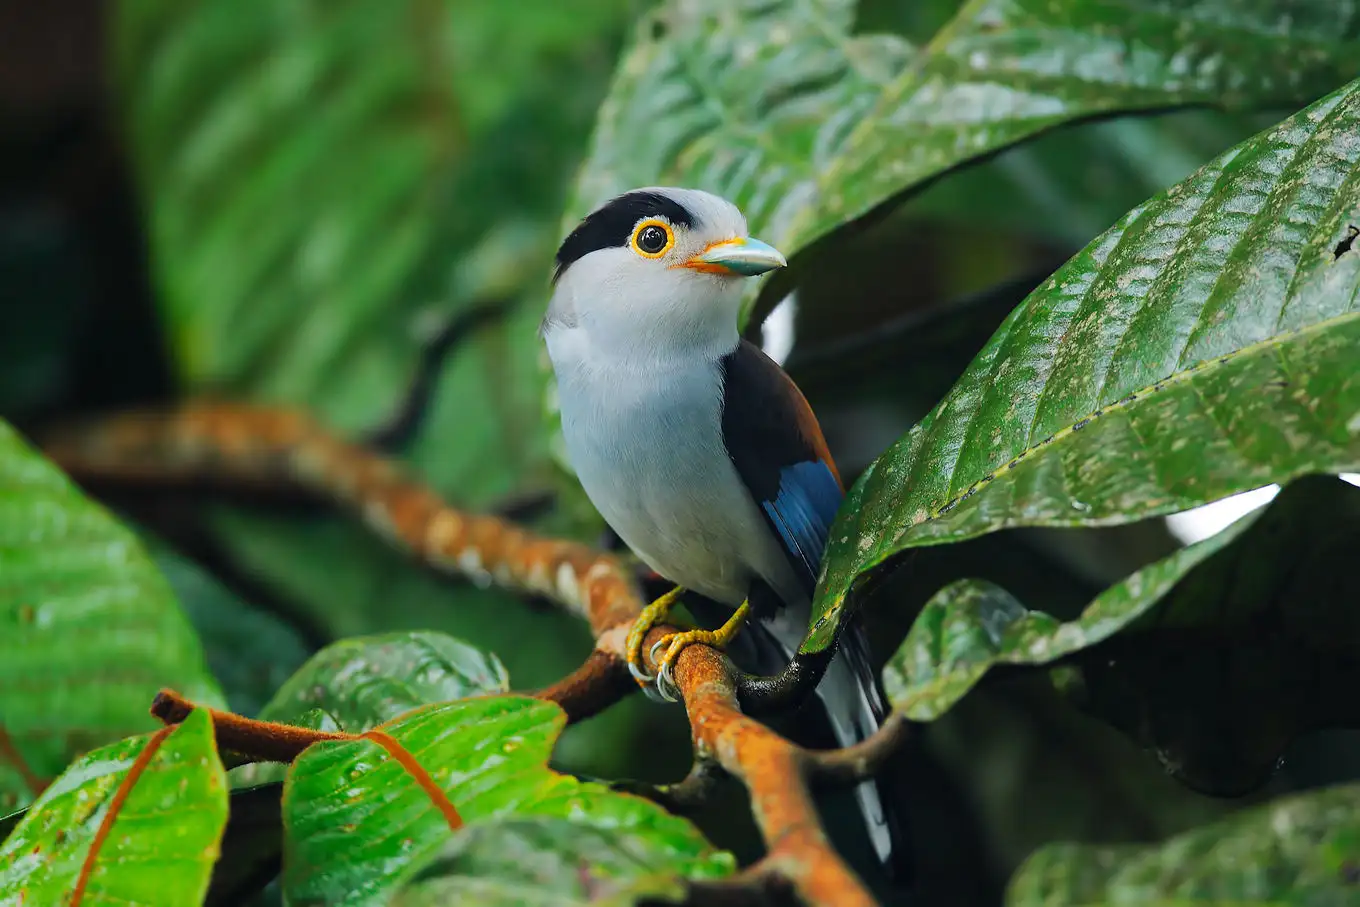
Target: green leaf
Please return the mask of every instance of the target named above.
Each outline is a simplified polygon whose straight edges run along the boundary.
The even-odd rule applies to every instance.
[[[1360,785],[1347,785],[1284,798],[1153,845],[1119,846],[1053,845],[1040,850],[1027,861],[1011,881],[1005,901],[1011,907],[1037,907],[1041,905],[1102,905],[1275,904],[1320,905],[1353,903],[1357,892],[1356,852],[1360,852]]]
[[[337,641],[314,655],[280,687],[260,713],[260,719],[330,731],[361,733],[418,707],[480,695],[508,692],[510,679],[502,663],[493,655],[444,634],[427,631],[400,631]],[[285,778],[285,766],[258,762],[235,770],[232,777],[237,786]]]
[[[1351,553],[1360,539],[1360,489],[1330,477],[1309,477],[1287,487],[1269,507],[1240,519],[1226,530],[1144,568],[1097,596],[1078,618],[1064,622],[1040,611],[1030,611],[994,584],[965,580],[948,586],[928,602],[885,670],[885,689],[894,706],[914,720],[931,721],[945,713],[995,665],[1044,665],[1068,659],[1055,677],[1092,712],[1108,720],[1154,751],[1168,772],[1200,791],[1238,797],[1268,780],[1289,743],[1303,732],[1329,727],[1360,726],[1360,716],[1349,694],[1360,682],[1355,663],[1358,623],[1348,603],[1355,599]]]
[[[503,301],[505,317],[475,330],[437,365],[431,405],[406,455],[435,487],[465,506],[480,507],[551,476],[536,323],[541,314],[532,293],[547,282],[563,198],[621,44],[630,0],[602,0],[565,7],[554,0],[527,0],[509,7],[497,0],[364,0],[318,5],[305,0],[210,0],[189,4],[165,0],[127,0],[114,15],[115,87],[122,101],[121,118],[149,221],[152,266],[174,358],[190,389],[303,406],[342,431],[369,430],[393,416],[411,383],[426,343],[439,326],[474,307]],[[220,528],[228,552],[246,557],[252,540]],[[284,562],[301,560],[317,547],[303,540],[275,555]],[[326,563],[341,563],[354,554],[343,544],[324,552]],[[334,589],[307,603],[321,611],[345,591]]]
[[[1308,473],[1360,469],[1360,384],[1354,364],[1360,333],[1360,255],[1335,251],[1360,214],[1360,83],[1353,83],[1233,150],[1134,211],[1066,264],[1012,313],[943,401],[857,481],[833,526],[806,651],[819,651],[833,639],[849,591],[858,576],[908,547],[953,542],[1006,527],[1108,525],[1186,509],[1233,493]]]
[[[1061,841],[1104,843],[1159,840],[1215,820],[1250,803],[1201,796],[1179,783],[1114,729],[1075,710],[1044,675],[1033,672],[979,687],[931,725],[921,741],[937,768],[917,781],[936,802],[945,801],[931,812],[967,815],[984,839],[969,848],[953,834],[932,835],[922,843],[919,858],[943,867],[953,864],[954,888],[968,890],[987,878],[998,889],[984,899],[974,898],[972,903],[1000,903],[1000,889],[1022,861],[1043,845]],[[951,811],[937,785],[954,789],[957,805]]]
[[[1274,773],[1293,740],[1306,733],[1331,728],[1360,728],[1360,706],[1352,692],[1360,687],[1360,616],[1351,604],[1360,598],[1360,577],[1354,572],[1354,552],[1360,549],[1360,489],[1332,477],[1306,477],[1290,485],[1227,547],[1187,573],[1158,605],[1117,636],[1080,654],[1054,678],[1087,711],[1108,721],[1153,752],[1168,772],[1197,791],[1220,796],[1238,796],[1262,786]]]
[[[439,632],[396,632],[334,642],[310,658],[302,668],[281,687],[260,714],[263,720],[290,722],[313,708],[325,711],[340,729],[358,734],[420,706],[509,691],[509,677],[497,657]]]
[[[1173,12],[1150,0],[1104,5],[1081,0],[974,0],[920,49],[890,34],[854,34],[856,4],[845,0],[704,0],[666,3],[638,28],[600,115],[590,154],[568,213],[573,222],[607,197],[630,188],[659,183],[700,186],[725,195],[741,206],[754,233],[790,255],[832,229],[937,174],[1055,125],[1098,114],[1200,103],[1236,107],[1309,100],[1353,76],[1360,43],[1360,15],[1326,0],[1292,3],[1287,18],[1269,3],[1245,7],[1220,0],[1187,0]]]
[[[893,707],[915,721],[932,721],[946,712],[997,664],[1045,665],[1101,642],[1123,631],[1166,599],[1170,601],[1179,582],[1193,569],[1231,545],[1262,517],[1259,511],[1237,521],[1223,531],[1184,548],[1140,570],[1098,595],[1075,620],[1063,622],[1041,611],[1029,611],[1007,591],[990,582],[964,579],[946,586],[926,603],[905,639],[884,668],[884,689]]]
[[[732,871],[731,856],[714,850],[685,820],[670,815],[654,803],[553,772],[545,766],[566,719],[557,705],[525,697],[492,696],[427,707],[382,727],[425,771],[467,824],[494,817],[553,817],[614,830],[623,839],[640,838],[661,859],[654,868],[692,877],[716,877]],[[350,905],[383,903],[401,882],[440,849],[451,836],[449,820],[401,761],[374,740],[316,744],[293,765],[283,794],[286,843],[284,886],[289,901]]]
[[[223,698],[205,665],[202,649],[171,590],[135,535],[83,494],[4,423],[0,421],[0,812],[28,803],[78,752],[156,726],[147,709],[159,688],[172,687],[204,704],[221,705]]]
[[[606,824],[542,817],[529,819],[487,820],[460,830],[393,900],[394,907],[441,907],[452,903],[490,907],[571,907],[575,905],[634,904],[641,896],[679,900],[685,892],[678,875],[665,869],[676,858],[672,849],[643,836],[623,834]]]
[[[202,903],[227,817],[227,789],[224,770],[218,758],[211,719],[206,710],[196,710],[182,725],[105,746],[80,758],[42,794],[0,852],[0,903],[64,904],[82,876],[82,867],[91,864],[81,904],[136,904],[169,907],[195,907]],[[104,836],[96,835],[104,822],[112,822]]]

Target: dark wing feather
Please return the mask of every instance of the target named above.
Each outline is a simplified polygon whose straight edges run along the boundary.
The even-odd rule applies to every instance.
[[[757,347],[743,340],[723,361],[724,383],[723,433],[729,456],[742,480],[784,546],[788,559],[811,598],[832,523],[844,496],[842,483],[813,412],[791,379]],[[885,711],[861,625],[852,623],[843,630],[840,648],[818,688],[839,745],[847,746],[868,738],[880,725]],[[904,823],[891,794],[866,781],[855,789],[869,836],[879,858],[901,873],[911,853]],[[759,639],[771,639],[774,648],[791,654],[799,636],[781,637],[758,622],[737,639],[749,639],[765,657],[756,669],[768,674],[778,669],[769,644],[759,645]],[[759,612],[755,584],[751,600]]]
[[[802,393],[784,371],[758,347],[744,340],[722,360],[724,383],[723,433],[728,453],[747,489],[784,545],[790,562],[811,596],[831,526],[845,492],[817,420]]]

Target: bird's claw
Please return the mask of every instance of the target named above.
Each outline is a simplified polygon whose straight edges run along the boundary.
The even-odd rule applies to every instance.
[[[646,607],[639,616],[630,630],[626,645],[627,656],[626,661],[631,675],[640,686],[651,695],[650,686],[656,678],[646,670],[641,654],[644,638],[653,625],[665,619],[682,591],[681,587],[676,587]]]
[[[750,612],[749,600],[743,603],[719,629],[690,631],[666,636],[654,643],[648,655],[658,667],[656,687],[660,696],[669,701],[678,701],[683,695],[674,677],[673,666],[681,652],[690,645],[703,644],[722,650],[726,648],[737,634]],[[668,646],[660,658],[656,658],[656,649],[664,643]]]
[[[658,664],[658,673],[655,679],[655,690],[660,699],[669,702],[678,702],[681,694],[672,672],[672,665],[674,661],[674,653],[669,650],[658,660],[656,656],[656,650],[664,644],[668,644],[674,639],[674,635],[668,635],[656,641],[649,651],[649,658]]]
[[[640,685],[645,687],[653,682],[656,678],[632,661],[628,661],[627,666],[631,675]]]

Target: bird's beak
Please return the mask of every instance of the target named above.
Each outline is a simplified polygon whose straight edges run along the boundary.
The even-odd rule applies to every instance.
[[[748,276],[758,275],[787,265],[786,259],[777,249],[757,239],[746,237],[738,237],[709,245],[704,251],[684,262],[683,267],[708,273]]]

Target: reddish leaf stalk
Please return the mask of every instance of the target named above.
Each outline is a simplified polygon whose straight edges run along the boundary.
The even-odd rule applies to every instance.
[[[340,732],[329,732],[246,718],[232,713],[209,709],[219,750],[236,752],[260,761],[291,763],[309,746],[316,742],[355,740],[357,735]],[[152,715],[169,726],[183,722],[193,710],[200,707],[171,690],[162,690],[156,697],[150,709]]]
[[[120,783],[113,796],[87,853],[69,902],[69,907],[79,907],[90,879],[99,854],[126,799],[164,741],[174,731],[175,727],[164,727],[153,734]]]

